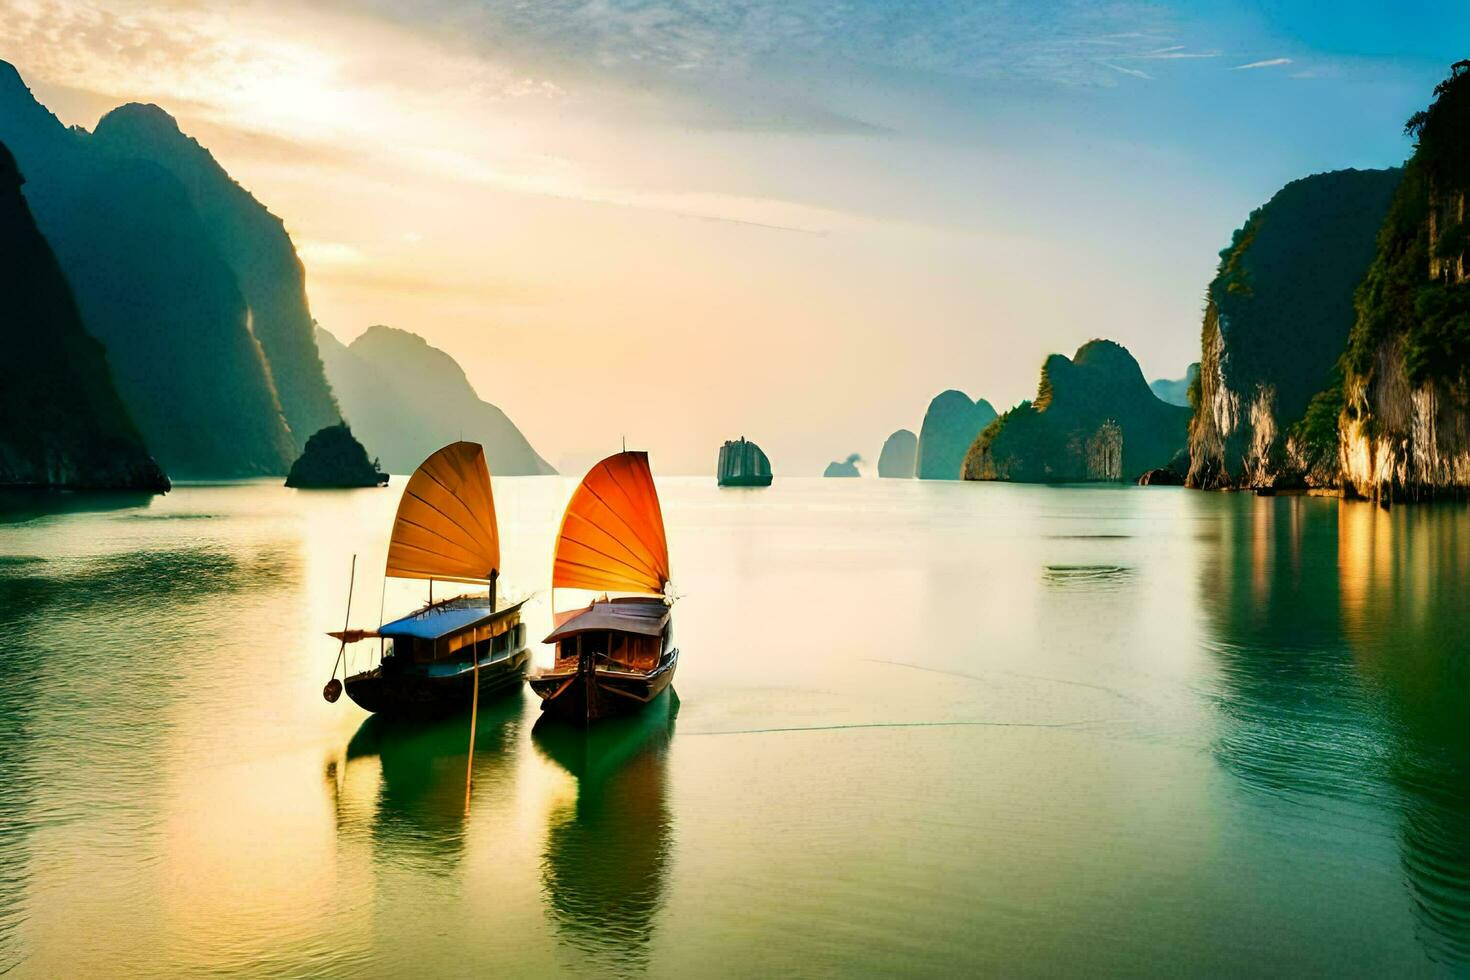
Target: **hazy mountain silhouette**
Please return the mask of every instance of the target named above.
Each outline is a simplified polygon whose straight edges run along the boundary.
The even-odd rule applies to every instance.
[[[132,103],[120,107],[101,117],[91,141],[122,158],[148,160],[168,170],[182,185],[217,251],[231,269],[250,311],[250,328],[264,351],[282,408],[298,452],[313,433],[341,421],[318,354],[305,287],[304,270],[283,222],[229,176],[207,149],[181,131],[173,117],[157,106]]]
[[[1183,377],[1178,379],[1156,379],[1148,385],[1158,399],[1174,405],[1189,406],[1189,387],[1195,383],[1199,373],[1199,362],[1189,364]]]
[[[918,440],[912,431],[905,429],[900,429],[891,434],[882,446],[878,462],[878,476],[882,478],[914,478],[916,468]]]
[[[0,339],[4,352],[0,366],[0,486],[39,486],[75,489],[133,489],[167,491],[170,483],[149,452],[115,390],[103,347],[86,332],[73,295],[50,248],[37,227],[22,191],[24,179],[7,147],[0,142]]]
[[[12,66],[0,61],[0,139],[9,144],[23,173],[33,214],[73,290],[86,328],[105,346],[118,391],[158,461],[175,477],[218,477],[284,473],[295,454],[262,345],[250,331],[250,312],[235,276],[178,179],[153,162],[112,153],[83,129],[68,129],[34,99]]]
[[[1023,402],[1000,417],[976,439],[965,460],[963,477],[974,480],[1006,480],[1028,482],[1136,481],[1143,472],[1167,466],[1185,446],[1189,410],[1160,401],[1150,390],[1135,359],[1125,348],[1109,340],[1093,340],[1082,346],[1071,359],[1059,354],[1051,355],[1043,365],[1036,400]]]
[[[860,454],[853,453],[848,455],[845,460],[829,462],[824,471],[823,476],[827,478],[858,478],[862,476],[857,464],[862,461]]]
[[[497,475],[527,475],[555,473],[499,408],[480,399],[454,358],[410,332],[377,324],[346,346],[324,329],[317,330],[317,346],[342,409],[353,430],[390,473],[411,473],[428,455],[459,438],[480,442],[485,447],[491,472]]]
[[[960,479],[966,453],[981,431],[996,418],[996,411],[983,397],[972,402],[965,393],[955,390],[947,390],[934,398],[926,411],[918,438],[915,475],[922,479]]]

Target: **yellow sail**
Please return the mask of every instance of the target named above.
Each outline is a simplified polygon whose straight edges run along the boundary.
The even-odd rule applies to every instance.
[[[552,585],[556,587],[655,595],[662,594],[669,581],[669,560],[661,509],[645,452],[622,452],[600,462],[586,475],[569,502],[556,546]]]
[[[386,573],[389,577],[450,580],[462,582],[485,582],[500,565],[499,542],[491,485],[482,445],[461,441],[445,447],[427,458],[411,476],[405,488],[396,514],[388,554]]]

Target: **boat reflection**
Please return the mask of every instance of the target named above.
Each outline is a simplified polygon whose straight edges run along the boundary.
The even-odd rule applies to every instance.
[[[666,759],[678,709],[678,695],[669,688],[639,713],[580,730],[545,718],[531,732],[538,751],[577,779],[577,798],[551,813],[542,863],[543,890],[559,935],[571,946],[592,958],[597,972],[614,972],[646,966],[655,918],[663,902],[665,881],[671,860],[673,823],[666,790]]]
[[[349,835],[364,833],[372,843],[375,859],[391,865],[441,873],[452,871],[464,854],[467,821],[466,780],[469,758],[469,718],[467,714],[430,723],[399,721],[377,714],[366,719],[347,745],[346,764],[350,772],[359,761],[377,758],[380,774],[370,807],[337,798],[338,832]],[[502,784],[512,778],[525,708],[522,696],[488,699],[480,705],[475,733],[472,782],[475,797],[491,798],[506,793]],[[349,795],[361,782],[348,778],[341,794]]]
[[[1223,766],[1250,789],[1268,796],[1348,813],[1363,805],[1379,809],[1398,822],[1401,862],[1420,941],[1431,960],[1458,969],[1470,964],[1470,647],[1470,532],[1463,506],[1422,505],[1385,511],[1367,503],[1305,498],[1239,498],[1228,503],[1218,546],[1203,564],[1201,598],[1213,621],[1220,683],[1215,695],[1222,724],[1213,751]]]

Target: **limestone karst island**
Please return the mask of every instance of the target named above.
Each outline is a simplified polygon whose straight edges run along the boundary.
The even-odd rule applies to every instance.
[[[1052,2],[645,2],[22,0],[0,6],[0,969],[4,977],[1470,977],[1470,3]]]

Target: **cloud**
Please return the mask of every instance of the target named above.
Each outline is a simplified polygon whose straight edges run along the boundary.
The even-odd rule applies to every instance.
[[[1234,66],[1230,69],[1237,71],[1287,65],[1292,63],[1292,59],[1283,57],[1270,59],[1262,60],[1240,65]]]
[[[1121,66],[1105,62],[1098,63],[1116,72],[1146,80],[1153,80],[1152,76],[1140,70]]]
[[[597,0],[426,0],[412,5],[393,0],[329,0],[340,7],[381,18],[415,31],[437,33],[488,55],[603,84],[613,79],[644,88],[678,91],[711,79],[728,84],[788,72],[822,75],[903,72],[967,79],[1027,80],[1060,85],[1110,84],[1088,48],[1104,44],[1124,56],[1141,56],[1176,41],[1172,13],[1147,0],[1061,0],[1043,5],[1029,0],[993,0],[987,4],[945,3],[896,4],[889,0],[856,0],[838,5],[822,0]]]
[[[1131,57],[1143,60],[1181,60],[1204,59],[1219,57],[1221,53],[1217,50],[1197,51],[1189,51],[1184,44],[1151,52]]]

